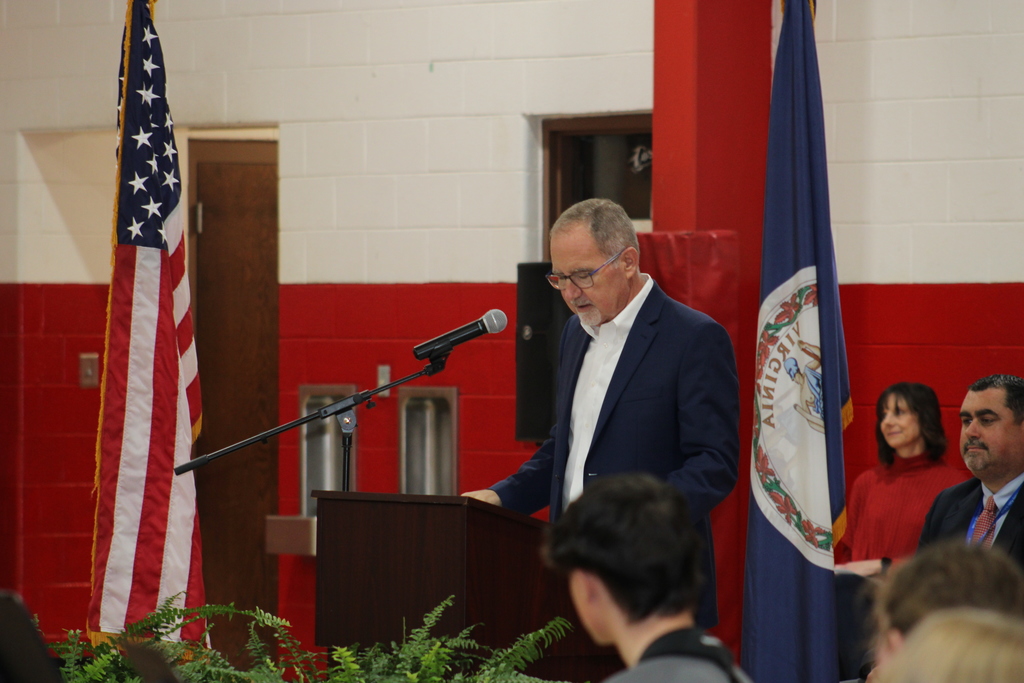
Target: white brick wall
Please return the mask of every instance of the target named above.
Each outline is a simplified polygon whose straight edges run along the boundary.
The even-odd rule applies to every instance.
[[[16,268],[24,276],[21,281],[74,283],[109,281],[111,244],[115,138],[112,131],[67,133],[36,133],[16,137],[17,180],[8,192],[16,211],[17,232],[14,236],[12,253],[17,255]]]
[[[167,65],[168,95],[179,133],[191,126],[275,126],[279,128],[280,281],[287,282],[515,281],[515,263],[540,256],[541,230],[538,118],[543,115],[648,110],[652,107],[653,0],[159,0],[155,18]],[[84,163],[105,169],[83,185],[67,184],[60,170],[32,175],[40,142],[52,134],[73,139],[89,128],[111,140],[117,68],[125,0],[0,0],[0,153],[19,148],[19,154],[0,154],[0,277],[0,281],[49,282],[105,282],[109,275],[110,203],[95,198],[112,195],[109,148]]]
[[[538,120],[543,115],[646,110],[652,106],[652,0],[159,0],[156,19],[167,61],[170,104],[180,127],[239,125],[280,128],[281,282],[512,281],[516,262],[540,255],[540,184]],[[817,30],[829,149],[832,213],[842,282],[1021,281],[1024,271],[1016,255],[1024,252],[1024,24],[1022,0],[818,0]],[[124,0],[0,0],[0,282],[104,282],[108,276],[109,205],[97,198],[111,195],[109,146],[81,142],[91,137],[110,140]],[[42,140],[60,138],[61,162],[91,169],[84,177],[58,167],[41,174]]]
[[[816,25],[828,138],[831,206],[840,281],[848,283],[969,282],[1022,281],[1024,272],[1024,178],[1024,68],[1024,4],[1018,0],[819,0]]]

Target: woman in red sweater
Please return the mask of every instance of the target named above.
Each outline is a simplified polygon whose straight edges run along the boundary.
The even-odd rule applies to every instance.
[[[930,387],[917,383],[901,382],[888,387],[880,396],[876,405],[876,435],[880,465],[857,476],[847,502],[848,527],[837,549],[837,559],[847,559],[849,564],[837,566],[866,576],[878,574],[889,561],[909,556],[915,552],[927,512],[939,491],[968,479],[969,472],[952,468],[943,458],[947,443],[942,425],[938,398]]]

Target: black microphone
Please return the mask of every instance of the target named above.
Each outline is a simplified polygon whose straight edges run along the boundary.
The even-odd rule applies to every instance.
[[[501,310],[491,309],[480,319],[428,341],[414,347],[413,352],[416,359],[433,358],[450,353],[454,346],[470,340],[487,333],[499,333],[506,327],[507,317]]]

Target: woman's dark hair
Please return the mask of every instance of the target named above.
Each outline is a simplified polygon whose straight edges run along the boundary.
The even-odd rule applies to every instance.
[[[895,397],[897,401],[902,400],[908,410],[917,416],[920,430],[930,460],[939,460],[943,455],[947,447],[947,441],[941,421],[941,414],[938,399],[933,389],[924,384],[909,382],[900,382],[890,386],[881,393],[876,404],[876,434],[879,461],[885,465],[890,465],[894,462],[895,450],[889,446],[881,429],[883,416],[890,397]]]

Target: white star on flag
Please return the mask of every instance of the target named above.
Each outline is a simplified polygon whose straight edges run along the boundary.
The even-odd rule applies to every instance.
[[[145,190],[144,183],[145,185],[145,179],[138,176],[137,171],[135,174],[135,179],[128,183],[135,188],[132,194],[134,194],[141,190]]]
[[[145,133],[140,130],[139,133],[131,137],[137,141],[137,148],[140,148],[142,145],[151,146],[149,139],[152,135],[152,133]]]
[[[144,88],[135,91],[142,96],[143,100],[146,105],[151,105],[154,99],[159,99],[159,96],[154,94],[152,91],[151,85],[149,88]]]
[[[150,197],[150,203],[141,207],[149,212],[148,217],[151,217],[155,214],[160,217],[159,207],[163,204],[156,202]]]
[[[128,226],[128,230],[132,233],[133,237],[137,237],[141,236],[141,228],[143,224],[139,222],[134,218],[132,224]]]

